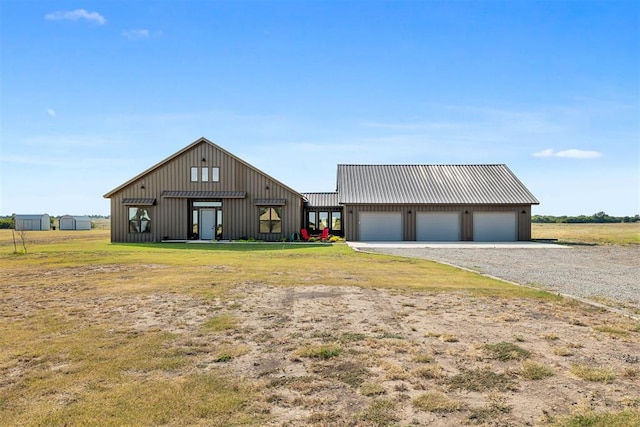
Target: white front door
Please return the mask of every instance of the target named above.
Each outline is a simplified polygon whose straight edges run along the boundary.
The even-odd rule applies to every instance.
[[[213,240],[215,236],[216,220],[216,209],[200,209],[200,219],[199,232],[201,240]]]

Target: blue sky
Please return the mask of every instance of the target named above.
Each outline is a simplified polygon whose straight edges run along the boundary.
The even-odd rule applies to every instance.
[[[109,214],[109,203],[102,195],[203,136],[300,192],[335,191],[336,164],[417,164],[506,163],[541,202],[533,214],[574,215],[604,211],[614,216],[640,213],[640,2],[633,1],[394,1],[34,1],[0,0],[0,213]]]

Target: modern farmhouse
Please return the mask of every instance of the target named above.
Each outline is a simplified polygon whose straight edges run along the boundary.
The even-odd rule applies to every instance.
[[[323,193],[300,193],[254,167],[206,139],[201,138],[103,196],[111,200],[111,241],[116,242],[153,242],[171,240],[201,240],[254,238],[267,241],[277,241],[297,235],[304,229],[312,236],[328,227],[330,233],[354,241],[457,241],[461,240],[492,241],[531,240],[531,206],[540,203],[505,165],[338,165],[337,192]]]

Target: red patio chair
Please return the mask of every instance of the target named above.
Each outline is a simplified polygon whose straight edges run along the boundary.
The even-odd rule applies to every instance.
[[[328,240],[329,236],[329,231],[328,227],[323,229],[319,237],[322,241]]]
[[[306,229],[302,228],[300,233],[301,239],[304,241],[308,241],[309,239],[309,235]]]

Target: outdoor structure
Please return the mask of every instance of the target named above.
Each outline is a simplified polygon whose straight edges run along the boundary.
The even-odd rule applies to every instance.
[[[329,228],[329,233],[333,235],[343,236],[343,208],[338,202],[338,192],[324,192],[322,193],[303,193],[305,200],[305,205],[304,226],[311,235],[318,234],[325,228]]]
[[[48,214],[37,214],[33,215],[15,215],[15,230],[19,231],[26,230],[24,231],[33,230],[50,230],[51,226],[50,217]]]
[[[531,205],[540,203],[517,178],[505,164],[491,165],[338,165],[337,188],[338,204],[344,208],[344,227],[346,240],[358,241],[518,241],[531,240]]]
[[[111,191],[103,196],[111,199],[111,241],[116,242],[144,242],[197,239],[204,240],[253,238],[268,241],[277,241],[300,232],[304,196],[204,138],[200,138],[176,153]]]
[[[317,235],[327,228],[330,234],[342,236],[351,241],[521,241],[531,239],[531,206],[540,203],[505,165],[338,165],[336,192],[312,193],[299,193],[204,138],[200,139],[111,191],[103,196],[111,199],[111,238],[113,242],[145,242],[196,239],[200,240],[253,238],[268,241],[277,241],[297,236],[303,228],[311,235]]]
[[[91,230],[91,219],[86,216],[80,216],[64,215],[59,218],[59,230]]]

